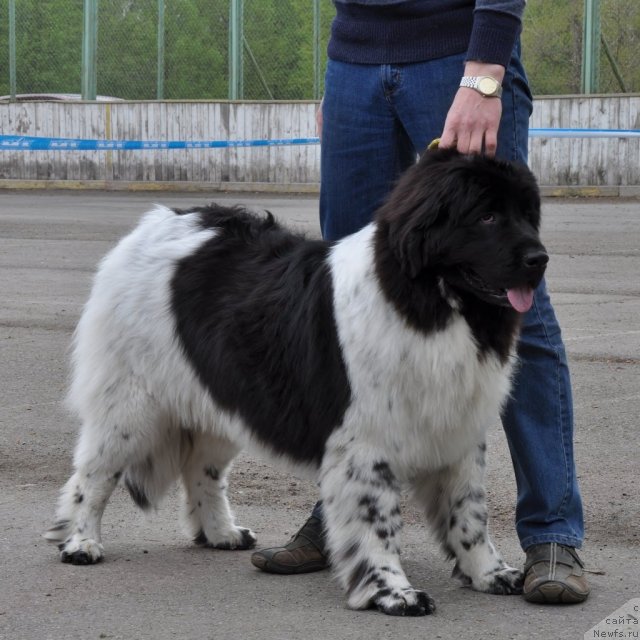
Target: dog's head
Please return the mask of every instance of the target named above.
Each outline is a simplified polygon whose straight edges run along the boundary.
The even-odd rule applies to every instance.
[[[404,174],[375,218],[381,227],[386,229],[390,249],[406,276],[414,280],[426,274],[440,276],[453,290],[465,290],[490,303],[512,307],[520,312],[527,311],[532,302],[533,291],[542,279],[549,257],[539,239],[540,199],[535,178],[525,165],[504,162],[477,155],[463,155],[453,150],[426,151],[419,162]]]

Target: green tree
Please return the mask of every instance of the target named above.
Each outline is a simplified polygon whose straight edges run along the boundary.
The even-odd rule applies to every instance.
[[[131,0],[102,0],[99,4],[98,26],[97,79],[98,93],[131,99],[142,99],[155,97],[156,77],[156,59],[157,9],[154,2],[131,2]]]
[[[579,93],[581,88],[582,31],[583,11],[583,2],[574,0],[529,0],[526,8],[522,38],[523,56],[533,93],[539,95]],[[640,2],[636,0],[601,0],[600,6],[602,34],[620,71],[628,91],[640,91],[640,67],[637,63],[637,52],[640,47]],[[620,92],[621,88],[612,70],[612,66],[601,47],[600,58],[600,92]]]
[[[177,0],[172,6],[166,17],[166,52],[165,97],[172,99],[178,99],[186,97],[197,99],[225,98],[228,94],[228,0],[199,0],[195,1]]]
[[[311,0],[244,0],[244,98],[249,99],[307,99],[313,97],[313,6]],[[172,99],[225,99],[228,94],[228,68],[229,0],[165,0],[165,62],[164,97]],[[16,0],[17,64],[18,92],[80,92],[82,48],[83,0]],[[98,93],[131,99],[152,99],[156,98],[158,0],[99,0],[98,49]],[[576,93],[580,90],[583,2],[578,0],[528,0],[522,38],[524,59],[534,95]],[[640,2],[636,0],[601,0],[602,32],[629,91],[640,91],[640,67],[637,63],[637,52],[640,48]],[[0,0],[0,94],[9,93],[8,52],[8,0]],[[321,0],[321,39],[320,52],[324,68],[327,41],[334,10],[331,0]],[[603,52],[601,59],[601,91],[619,91],[619,85]]]
[[[601,9],[602,35],[606,42],[612,56],[619,68],[620,73],[628,91],[640,91],[640,65],[638,65],[638,52],[640,48],[640,1],[630,2],[626,0],[605,0],[602,4]],[[612,68],[603,51],[601,57],[600,92],[619,92],[621,88],[615,76]]]
[[[18,93],[41,93],[56,92],[79,93],[81,82],[82,21],[83,5],[82,0],[18,0],[16,4],[16,69]],[[0,93],[5,94],[9,93],[9,77],[8,4],[7,0],[0,0],[0,67],[2,71],[0,79]]]
[[[582,3],[575,0],[559,0],[552,2],[541,0],[530,0],[527,4],[524,20],[522,39],[523,61],[527,70],[532,91],[535,95],[579,93],[580,89],[580,72],[582,29]]]

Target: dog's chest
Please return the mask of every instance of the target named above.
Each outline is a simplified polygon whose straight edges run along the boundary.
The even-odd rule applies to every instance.
[[[438,468],[458,460],[483,440],[486,428],[497,416],[509,389],[510,365],[503,365],[493,353],[480,353],[471,329],[461,315],[453,314],[446,327],[428,334],[413,330],[381,294],[373,270],[369,269],[350,281],[345,277],[337,279],[335,297],[337,326],[352,391],[352,403],[345,417],[344,430],[354,432],[360,442],[366,442],[401,459],[403,467],[414,470]]]
[[[357,423],[368,424],[374,438],[380,441],[386,450],[393,449],[404,458],[407,465],[419,467],[439,467],[457,460],[483,440],[486,428],[498,414],[509,387],[509,372],[494,356],[480,357],[469,328],[461,318],[444,330],[427,337],[404,333],[388,342],[380,340],[378,350],[369,345],[360,350],[353,348],[349,360],[355,411],[361,416]]]

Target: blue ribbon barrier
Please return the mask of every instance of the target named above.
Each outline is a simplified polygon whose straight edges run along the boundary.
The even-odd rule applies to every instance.
[[[63,151],[67,150],[78,151],[137,150],[196,149],[248,147],[262,147],[319,144],[319,138],[305,138],[254,140],[240,140],[222,141],[218,140],[206,141],[149,141],[127,140],[100,140],[4,135],[0,135],[0,150],[28,150],[39,151],[48,150]]]
[[[636,138],[640,137],[640,130],[598,129],[581,129],[559,128],[531,128],[529,131],[529,137],[548,138]]]
[[[308,138],[235,140],[189,141],[149,141],[127,140],[100,140],[7,135],[0,135],[0,151],[20,150],[31,151],[99,151],[160,150],[205,149],[249,147],[264,147],[319,144],[320,140],[316,137]],[[635,138],[640,137],[640,130],[593,129],[534,128],[529,130],[529,137],[534,138]]]

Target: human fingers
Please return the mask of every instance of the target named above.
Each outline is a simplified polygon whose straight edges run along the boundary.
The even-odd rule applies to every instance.
[[[440,147],[454,147],[462,153],[480,153],[484,151],[488,155],[494,155],[497,144],[497,134],[502,108],[500,98],[487,98],[472,89],[461,88],[456,95],[447,116],[441,138]]]
[[[322,110],[323,104],[323,100],[322,100],[317,110],[315,115],[316,125],[316,132],[318,137],[322,138],[323,116]]]
[[[484,154],[490,157],[494,157],[496,153],[497,149],[497,129],[490,129],[485,132],[484,139]]]

